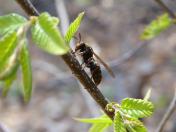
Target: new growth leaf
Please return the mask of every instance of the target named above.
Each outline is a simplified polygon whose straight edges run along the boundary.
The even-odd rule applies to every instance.
[[[137,118],[142,118],[150,116],[153,112],[154,108],[153,104],[151,102],[140,99],[127,98],[123,100],[122,99],[121,107],[122,111],[128,114],[129,115],[130,115]]]
[[[22,70],[23,80],[23,84],[24,98],[27,103],[30,100],[32,92],[32,70],[31,65],[30,58],[27,46],[27,40],[24,39],[23,42],[24,42],[23,46],[21,50],[20,57],[20,62]]]
[[[107,110],[112,112],[113,110],[114,112],[114,117],[113,121],[108,117],[105,115],[103,115],[97,118],[83,119],[76,119],[79,121],[86,123],[91,123],[92,125],[92,126],[89,130],[92,132],[92,130],[94,130],[93,132],[95,132],[99,130],[102,132],[113,124],[114,130],[114,132],[128,132],[126,131],[133,132],[147,132],[147,130],[144,125],[139,119],[139,118],[146,117],[150,116],[153,112],[154,108],[152,103],[146,100],[129,98],[127,98],[122,100],[121,105],[117,103],[113,102],[109,103],[106,107]]]
[[[141,39],[145,40],[149,40],[155,37],[160,34],[160,33],[168,28],[173,24],[173,20],[170,18],[168,14],[164,14],[160,16],[156,19],[151,22],[144,30],[140,37],[141,37]]]
[[[9,32],[10,30],[11,32],[16,30],[24,25],[27,20],[23,17],[17,14],[13,13],[11,14],[9,14],[4,16],[0,16],[0,35],[4,35],[4,34]]]
[[[24,97],[26,102],[31,98],[32,88],[32,71],[30,59],[30,55],[28,51],[26,35],[30,28],[32,28],[31,32],[32,34],[32,38],[36,45],[46,52],[56,55],[62,55],[67,53],[70,49],[67,42],[70,41],[73,36],[78,29],[84,13],[80,13],[76,20],[71,24],[69,28],[66,37],[66,41],[65,39],[61,34],[59,28],[58,30],[59,19],[55,17],[51,16],[47,13],[43,13],[38,16],[31,16],[29,20],[28,20],[22,16],[21,16],[17,14],[13,13],[8,15],[2,16],[0,16],[0,34],[2,37],[0,40],[0,80],[4,81],[3,95],[6,96],[12,84],[16,77],[17,72],[19,68],[20,65],[22,69],[23,81],[24,90],[23,88]]]
[[[55,20],[57,19],[52,17],[47,13],[42,13],[38,18],[32,28],[32,36],[33,40],[37,46],[44,50],[45,51],[52,54],[58,55],[62,55],[68,52],[69,48],[66,44],[65,41],[61,35],[60,31],[58,30],[57,23],[59,22]]]
[[[76,19],[71,23],[67,31],[65,36],[65,40],[67,43],[68,44],[69,44],[73,36],[74,36],[78,29],[80,25],[84,15],[84,12],[80,13]]]

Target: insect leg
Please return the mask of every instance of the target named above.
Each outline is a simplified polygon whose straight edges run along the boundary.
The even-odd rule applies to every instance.
[[[82,70],[84,70],[86,66],[85,62],[82,62],[81,66],[82,68]]]

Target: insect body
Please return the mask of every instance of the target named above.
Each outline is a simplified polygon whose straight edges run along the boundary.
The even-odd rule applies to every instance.
[[[90,78],[92,78],[96,85],[100,84],[101,80],[102,80],[102,76],[101,69],[98,63],[95,62],[95,60],[91,60],[89,63],[90,67],[89,66],[92,77]]]
[[[82,65],[85,64],[85,67],[89,68],[91,73],[91,77],[96,85],[100,84],[100,83],[102,79],[102,75],[100,66],[95,60],[93,57],[94,56],[101,62],[108,71],[112,77],[115,77],[114,73],[111,70],[107,64],[95,53],[94,52],[92,48],[85,43],[83,42],[81,42],[81,34],[79,34],[79,41],[76,46],[75,50],[75,54],[76,52],[82,56],[83,63],[82,64]]]
[[[89,46],[87,45],[83,42],[80,43],[78,43],[75,49],[75,52],[77,52],[82,56],[83,60],[84,63],[87,64],[89,64],[87,63],[93,59],[93,49]]]

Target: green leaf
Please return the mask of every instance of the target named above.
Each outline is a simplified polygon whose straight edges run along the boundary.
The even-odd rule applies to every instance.
[[[131,132],[147,132],[147,130],[141,121],[135,118],[129,117],[131,118],[124,116],[125,123],[125,127]]]
[[[95,123],[97,124],[93,124],[91,128],[90,127],[89,132],[104,132],[105,130],[106,129],[112,125],[110,124],[98,123],[99,124]]]
[[[26,40],[21,40],[24,41],[24,44],[21,51],[20,56],[20,62],[22,70],[23,78],[23,84],[24,90],[23,88],[24,94],[24,99],[27,103],[30,100],[32,92],[32,72],[30,58],[28,51],[27,45],[26,42],[27,44]]]
[[[2,96],[5,97],[6,97],[8,93],[11,86],[16,78],[17,73],[19,65],[19,64],[18,62],[14,70],[13,69],[13,73],[5,80],[4,85],[2,92]]]
[[[141,39],[145,40],[149,40],[155,37],[161,33],[163,31],[170,27],[173,23],[172,19],[170,18],[168,14],[164,14],[160,16],[155,20],[154,20],[146,27],[141,35]]]
[[[47,13],[42,13],[38,18],[38,19],[35,24],[32,28],[32,37],[37,46],[44,50],[45,51],[49,53],[57,55],[61,55],[67,53],[69,49],[69,48],[65,43],[65,42],[58,29],[56,24],[57,24],[56,20]]]
[[[145,126],[137,126],[133,127],[131,126],[126,126],[127,130],[130,132],[147,132],[147,128],[146,130]]]
[[[10,31],[13,31],[17,29],[22,26],[23,26],[23,25],[27,20],[23,17],[17,14],[13,13],[8,15],[2,16],[0,16],[0,33],[1,35],[6,33]]]
[[[123,116],[121,116],[119,111],[117,111],[116,113],[115,111],[114,122],[114,132],[126,132],[126,127],[125,129],[124,121],[122,117]]]
[[[126,126],[126,128],[128,131],[129,132],[137,132],[134,128],[130,126]]]
[[[147,128],[146,130],[145,126],[136,126],[132,128],[137,132],[147,132]]]
[[[0,80],[6,80],[7,79],[15,73],[19,66],[19,64],[17,60],[15,59],[17,58],[13,58],[13,55],[11,60],[11,57],[9,60],[8,58],[7,65],[5,62],[6,66],[5,64],[6,68],[5,66],[4,68],[0,73]]]
[[[0,39],[0,69],[1,71],[3,67],[7,60],[12,54],[17,45],[17,36],[16,32],[10,32],[8,33],[3,37]]]
[[[108,117],[101,117],[103,116],[96,118],[85,118],[81,119],[79,118],[75,118],[75,120],[85,123],[93,123],[91,124],[98,123],[112,123],[112,120]]]
[[[68,44],[69,44],[72,38],[75,34],[77,31],[79,27],[81,22],[84,15],[84,12],[83,12],[81,13],[80,13],[76,19],[71,23],[67,31],[65,36],[65,40],[67,43]]]
[[[51,17],[52,20],[51,21],[53,24],[53,26],[57,26],[59,23],[60,22],[58,18],[56,17]]]
[[[82,119],[78,118],[74,118],[75,120],[85,123],[89,123],[93,124],[91,128],[90,127],[89,132],[102,132],[107,128],[112,125],[112,121],[107,115],[103,115],[97,118],[86,118]]]
[[[122,101],[121,106],[121,110],[129,115],[133,117],[140,118],[146,117],[150,116],[153,112],[154,111],[154,107],[152,103],[148,101],[140,99],[127,98],[123,100]]]

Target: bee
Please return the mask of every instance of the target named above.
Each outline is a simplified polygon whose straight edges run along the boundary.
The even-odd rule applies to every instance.
[[[97,86],[98,85],[99,85],[102,79],[102,74],[100,65],[95,61],[94,57],[96,57],[97,61],[98,59],[99,61],[106,69],[113,78],[115,78],[115,75],[114,74],[107,64],[93,51],[93,49],[84,42],[81,41],[81,35],[79,32],[79,40],[76,36],[75,38],[79,41],[78,42],[76,45],[74,53],[78,53],[82,58],[82,62],[81,66],[83,66],[84,64],[83,70],[86,67],[90,69],[91,77],[91,78]]]

